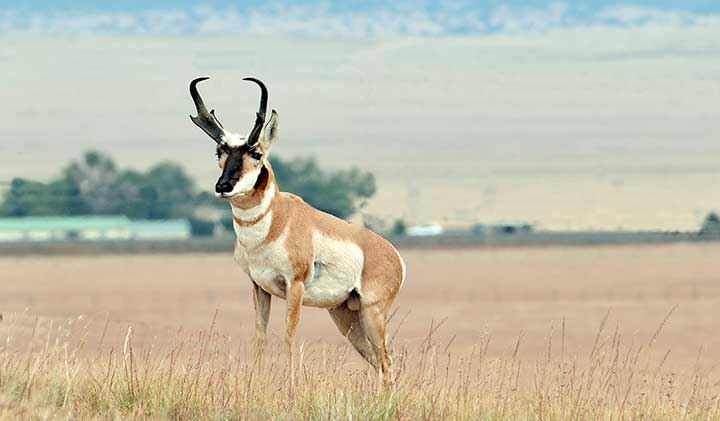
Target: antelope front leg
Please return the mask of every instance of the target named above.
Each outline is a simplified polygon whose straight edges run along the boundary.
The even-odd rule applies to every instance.
[[[294,342],[296,332],[302,306],[302,302],[304,291],[304,285],[302,281],[294,280],[290,285],[286,300],[287,302],[287,333],[286,340],[288,352],[288,362],[290,374],[290,386],[289,393],[291,397],[294,395],[295,387]]]
[[[264,290],[253,281],[253,301],[255,312],[256,351],[258,356],[262,353],[264,346],[271,305],[271,295]]]

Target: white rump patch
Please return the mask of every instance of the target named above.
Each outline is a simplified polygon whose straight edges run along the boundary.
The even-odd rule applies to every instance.
[[[313,277],[306,283],[303,304],[316,307],[329,308],[335,307],[345,300],[353,289],[360,291],[362,270],[364,266],[364,255],[360,247],[353,243],[333,239],[318,232],[313,232],[313,244],[315,252]]]
[[[246,209],[237,208],[231,204],[232,212],[234,217],[243,221],[254,221],[268,210],[275,195],[275,188],[274,183],[269,183],[267,186],[260,204],[252,208]]]

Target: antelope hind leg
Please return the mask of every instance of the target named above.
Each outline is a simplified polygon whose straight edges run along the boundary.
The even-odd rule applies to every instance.
[[[389,370],[389,365],[386,344],[386,318],[385,313],[378,304],[372,305],[362,305],[359,313],[359,317],[362,328],[367,338],[372,345],[378,362],[379,368],[383,378],[383,382],[386,387],[390,386],[391,382]]]
[[[327,310],[337,326],[341,334],[346,337],[360,355],[377,370],[378,366],[375,352],[367,338],[365,333],[360,323],[359,312],[350,310],[345,302],[337,308]]]

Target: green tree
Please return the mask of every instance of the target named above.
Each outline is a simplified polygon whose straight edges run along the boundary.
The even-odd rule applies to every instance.
[[[700,230],[699,234],[703,236],[707,236],[720,237],[720,216],[714,212],[710,212],[706,217]]]
[[[144,218],[151,219],[163,219],[187,217],[192,212],[195,193],[194,181],[187,175],[182,167],[174,163],[166,162],[154,166],[145,174],[140,191],[141,200],[145,205]]]
[[[0,215],[9,216],[48,216],[62,214],[78,215],[88,213],[88,207],[77,186],[65,179],[54,180],[47,184],[21,178],[17,178],[11,181],[10,190],[6,193],[0,209]]]
[[[74,161],[63,171],[61,178],[64,182],[77,188],[79,193],[84,199],[90,214],[116,214],[120,199],[115,193],[114,182],[117,177],[117,169],[111,158],[96,151],[90,151],[85,153],[82,160]],[[59,213],[67,213],[59,209]]]
[[[395,235],[400,236],[404,236],[406,233],[407,229],[407,225],[404,219],[399,218],[394,221],[394,223],[392,229],[392,234]]]
[[[228,206],[222,201],[218,200],[209,192],[197,192],[194,181],[179,164],[168,162],[159,163],[144,172],[133,170],[119,170],[111,158],[96,151],[90,151],[64,169],[58,178],[45,183],[19,178],[12,181],[0,207],[0,216],[32,216],[102,214],[122,214],[134,219],[190,218],[195,207],[203,205],[218,206]],[[299,195],[306,201],[317,208],[345,219],[358,210],[375,191],[375,182],[372,174],[354,168],[327,172],[322,170],[314,159],[303,158],[290,161],[273,159],[273,165],[280,188]]]
[[[371,197],[376,191],[374,176],[370,173],[363,172],[356,168],[326,172],[319,168],[316,160],[312,158],[300,158],[290,161],[275,158],[271,160],[278,184],[281,189],[301,196],[305,201],[319,209],[332,214],[341,218],[345,218],[353,214],[363,205],[365,200]]]
[[[47,194],[47,186],[41,183],[21,178],[14,178],[10,184],[10,188],[6,193],[0,210],[4,216],[30,216],[42,214],[45,210],[45,205],[43,202]]]

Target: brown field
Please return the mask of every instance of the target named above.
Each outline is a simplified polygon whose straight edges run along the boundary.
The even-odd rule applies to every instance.
[[[591,359],[598,349],[615,350],[615,360],[628,360],[636,351],[645,363],[645,376],[652,365],[670,376],[687,377],[684,391],[696,390],[700,372],[703,384],[717,416],[718,364],[720,360],[720,244],[681,244],[657,246],[427,250],[401,250],[408,267],[408,278],[400,294],[390,332],[398,330],[394,341],[402,365],[412,365],[414,349],[429,352],[425,344],[433,343],[433,350],[449,361],[439,365],[452,372],[480,347],[487,361],[512,359],[508,371],[513,374],[514,360],[518,365],[516,383],[527,383],[527,390],[537,390],[538,362],[554,360],[559,353],[570,362]],[[68,343],[79,361],[127,349],[126,331],[132,326],[132,346],[136,349],[171,349],[180,337],[192,338],[195,333],[208,330],[218,309],[212,331],[228,343],[247,344],[253,335],[253,312],[248,281],[228,255],[93,256],[0,258],[0,311],[5,315],[0,325],[0,370],[3,366],[3,353],[31,348],[31,343],[48,342],[52,332]],[[324,310],[305,307],[302,313],[298,339],[304,343],[307,361],[347,347]],[[270,331],[277,344],[284,330],[284,301],[274,299]],[[365,368],[354,355],[332,375],[345,377]],[[620,399],[614,390],[615,409],[598,407],[593,414],[617,416]],[[274,346],[272,361],[284,362],[281,347]],[[637,377],[624,378],[623,385],[643,381],[640,368]],[[109,408],[121,414],[136,414],[137,408],[126,410]],[[432,418],[439,414],[430,410],[420,414]],[[402,409],[388,416],[402,419]],[[560,411],[560,418],[579,415]],[[0,371],[0,395],[3,391],[3,372]],[[440,326],[428,340],[429,330]],[[0,419],[3,414],[3,401],[0,397]],[[600,324],[608,317],[599,336]]]

